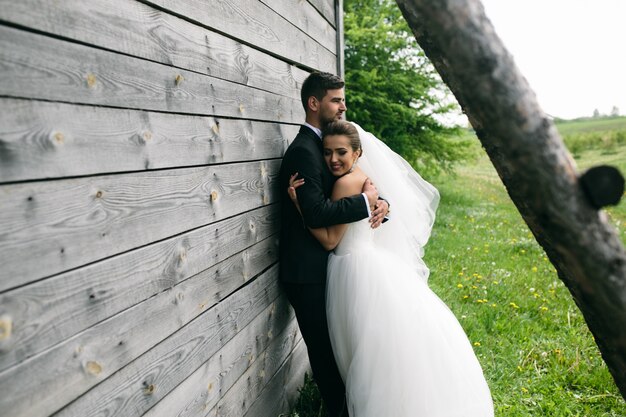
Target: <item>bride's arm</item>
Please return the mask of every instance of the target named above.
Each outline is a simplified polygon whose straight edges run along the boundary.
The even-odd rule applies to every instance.
[[[332,250],[337,246],[347,229],[348,224],[339,224],[321,228],[309,228],[310,232],[320,243],[328,251]],[[363,184],[356,176],[351,175],[342,177],[335,182],[331,198],[332,201],[336,201],[344,197],[354,195],[361,191]],[[303,184],[303,179],[293,181],[293,185],[289,190],[289,195],[299,211],[301,212],[297,199],[295,189]]]

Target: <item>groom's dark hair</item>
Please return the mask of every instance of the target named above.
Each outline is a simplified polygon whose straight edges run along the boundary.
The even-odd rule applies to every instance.
[[[313,72],[307,77],[303,83],[301,91],[301,99],[305,112],[307,111],[307,104],[309,97],[313,96],[321,101],[326,94],[328,90],[344,88],[345,84],[344,80],[340,76],[325,72]]]

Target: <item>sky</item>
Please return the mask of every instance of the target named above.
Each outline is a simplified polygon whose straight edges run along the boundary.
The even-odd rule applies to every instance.
[[[626,115],[626,0],[481,0],[487,15],[523,74],[536,94],[540,105],[545,112],[555,117],[570,119],[581,117],[592,117],[595,108],[602,114],[609,114],[615,105],[621,115]]]

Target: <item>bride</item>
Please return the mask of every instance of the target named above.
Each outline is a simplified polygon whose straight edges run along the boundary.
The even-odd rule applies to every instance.
[[[333,175],[337,177],[332,194],[332,201],[360,193],[364,183],[370,179],[390,203],[393,211],[392,220],[374,231],[366,219],[353,223],[310,230],[316,239],[328,250],[334,250],[328,260],[327,293],[327,313],[329,330],[335,358],[345,384],[349,412],[352,417],[491,417],[494,413],[490,392],[477,359],[462,328],[451,311],[427,286],[429,270],[422,260],[424,246],[429,238],[439,197],[437,190],[418,175],[408,163],[379,140],[356,125],[343,121],[329,123],[323,132],[324,158]],[[296,189],[305,183],[294,174],[290,179],[289,195],[299,209]]]

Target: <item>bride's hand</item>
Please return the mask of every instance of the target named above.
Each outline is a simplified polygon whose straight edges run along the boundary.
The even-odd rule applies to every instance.
[[[296,179],[299,173],[295,173],[290,177],[289,182],[289,186],[287,190],[290,198],[295,205],[299,208],[299,207],[296,190],[298,188],[304,184],[304,178]]]

